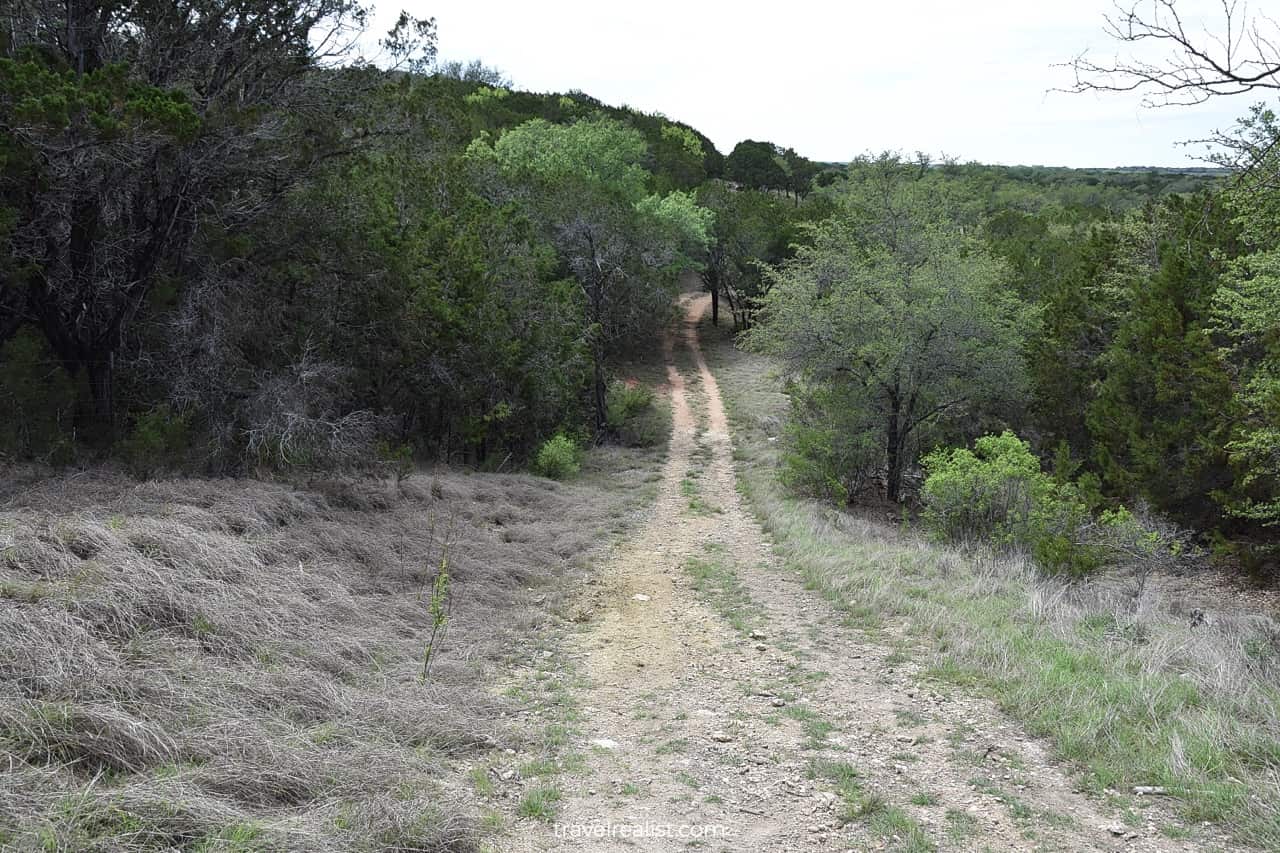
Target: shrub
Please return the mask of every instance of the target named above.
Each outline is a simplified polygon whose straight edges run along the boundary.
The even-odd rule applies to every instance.
[[[853,500],[866,488],[885,459],[878,431],[870,423],[865,407],[852,404],[846,395],[824,388],[791,383],[787,389],[791,397],[791,415],[784,433],[780,477],[785,486],[799,493],[844,504]]]
[[[610,428],[617,429],[625,422],[639,415],[645,409],[652,405],[654,398],[653,392],[648,387],[635,383],[630,383],[620,380],[613,380],[608,388],[607,405],[607,422]]]
[[[190,448],[190,416],[186,413],[175,413],[166,405],[160,405],[136,417],[131,435],[120,443],[119,450],[126,464],[135,476],[147,478],[163,468],[177,466]]]
[[[625,446],[638,447],[651,447],[666,442],[670,432],[670,413],[668,407],[656,405],[654,392],[647,386],[615,380],[608,389],[606,414],[606,423],[611,433]]]
[[[0,422],[0,452],[26,457],[38,457],[55,464],[69,463],[74,456],[73,421],[76,404],[76,387],[39,334],[28,327],[22,329],[0,347],[0,410],[7,414]]]
[[[577,474],[580,468],[578,447],[572,440],[562,433],[557,434],[543,442],[535,456],[533,464],[533,471],[542,476],[557,480],[562,480]]]
[[[387,440],[379,441],[376,447],[376,454],[379,464],[392,475],[398,485],[414,472],[415,465],[412,446],[407,443],[394,445]]]
[[[923,489],[925,523],[945,538],[954,541],[988,541],[1002,547],[1026,549],[1043,569],[1080,576],[1099,567],[1106,551],[1086,534],[1093,523],[1089,508],[1072,482],[1059,482],[1042,470],[1040,462],[1026,443],[1010,432],[978,438],[973,450],[965,448],[938,449],[923,459],[927,476]]]

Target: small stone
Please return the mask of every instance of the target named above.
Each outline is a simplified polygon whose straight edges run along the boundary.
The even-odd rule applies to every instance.
[[[773,697],[770,701],[771,706],[776,707],[783,707],[786,705],[786,701],[780,697]]]
[[[762,652],[767,650],[767,645],[763,643],[756,643],[754,647],[756,651]]]
[[[590,741],[590,745],[599,748],[609,750],[618,749],[619,743],[611,739],[605,738],[597,738]]]
[[[733,739],[730,735],[722,731],[718,730],[712,732],[710,735],[711,740],[721,743],[727,743],[732,741]]]
[[[749,638],[755,640],[764,640],[768,637],[762,632],[758,630],[752,630],[749,634]]]
[[[632,596],[633,600],[641,602],[646,602],[650,600],[650,596],[643,594],[636,594]]]

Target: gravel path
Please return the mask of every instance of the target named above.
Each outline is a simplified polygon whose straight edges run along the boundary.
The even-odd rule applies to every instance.
[[[1071,774],[1051,762],[1044,748],[986,701],[937,691],[920,681],[913,665],[844,623],[837,611],[778,567],[762,530],[738,498],[728,426],[717,385],[699,350],[697,327],[710,302],[705,295],[686,296],[683,330],[667,341],[666,356],[674,420],[672,443],[652,516],[637,534],[616,550],[585,590],[575,612],[582,628],[566,637],[567,658],[583,677],[576,728],[588,757],[586,771],[556,777],[561,794],[554,822],[520,819],[497,847],[504,850],[669,850],[687,847],[731,851],[906,850],[1183,850],[1195,847],[1162,837],[1151,825],[1126,826],[1097,802],[1076,791]],[[842,774],[853,781],[841,796],[833,780]]]

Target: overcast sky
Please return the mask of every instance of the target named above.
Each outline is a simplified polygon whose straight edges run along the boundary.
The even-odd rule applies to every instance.
[[[1075,95],[1049,91],[1072,83],[1070,69],[1052,67],[1089,48],[1097,59],[1112,58],[1120,47],[1105,38],[1102,27],[1109,0],[853,0],[753,3],[692,0],[499,2],[469,0],[400,0],[411,13],[436,17],[441,59],[479,59],[506,72],[518,88],[544,92],[580,89],[604,101],[661,113],[699,128],[725,153],[744,137],[772,141],[819,160],[845,161],[860,153],[890,149],[927,152],[992,163],[1082,166],[1189,165],[1192,151],[1176,144],[1228,126],[1247,109],[1248,99],[1222,99],[1197,108],[1142,109],[1137,95]],[[398,7],[395,0],[381,0],[377,23],[384,32]],[[1180,0],[1179,9],[1213,11],[1214,0]]]

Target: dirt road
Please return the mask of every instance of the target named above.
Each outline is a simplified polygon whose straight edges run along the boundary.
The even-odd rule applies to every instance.
[[[833,607],[802,587],[775,564],[768,541],[737,495],[729,429],[718,389],[698,346],[698,323],[709,305],[707,296],[686,296],[683,328],[667,342],[666,355],[674,419],[673,439],[652,518],[615,551],[579,604],[583,629],[567,637],[567,658],[583,677],[575,729],[587,758],[585,771],[557,776],[558,808],[553,820],[521,819],[500,847],[511,850],[670,850],[688,846],[714,850],[1191,850],[1160,835],[1152,825],[1127,825],[1101,804],[1076,791],[1071,774],[1049,761],[1044,749],[986,702],[923,684],[911,664],[844,623]]]

